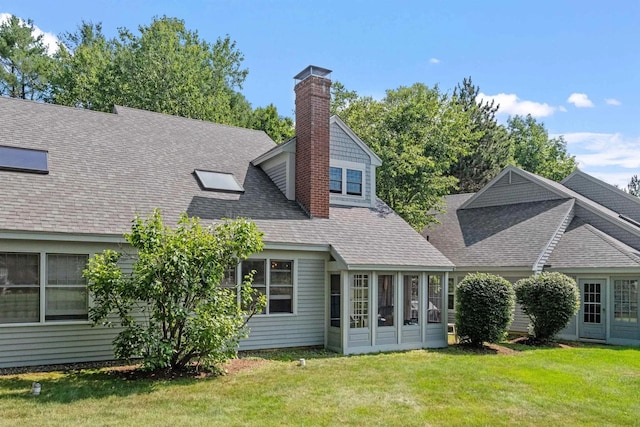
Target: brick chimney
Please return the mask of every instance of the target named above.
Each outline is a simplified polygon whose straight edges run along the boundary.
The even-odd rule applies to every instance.
[[[293,78],[298,81],[295,87],[296,103],[295,117],[296,129],[295,186],[296,199],[308,213],[311,217],[322,218],[329,218],[329,181],[330,133],[329,129],[330,109],[330,92],[331,80],[326,77],[332,71],[314,66],[309,66]]]

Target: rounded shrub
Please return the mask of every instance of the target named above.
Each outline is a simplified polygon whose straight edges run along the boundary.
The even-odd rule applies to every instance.
[[[571,319],[578,312],[580,305],[580,294],[575,281],[571,278],[563,274],[555,272],[551,273],[545,272],[538,275],[519,280],[515,285],[516,300],[521,305],[524,312],[530,319],[530,330],[535,340],[543,342],[553,338],[558,332],[565,328]]]
[[[496,342],[502,339],[512,320],[514,305],[514,292],[511,283],[500,276],[483,273],[468,274],[456,288],[456,326],[458,334],[463,342],[467,342],[480,347],[486,342]]]

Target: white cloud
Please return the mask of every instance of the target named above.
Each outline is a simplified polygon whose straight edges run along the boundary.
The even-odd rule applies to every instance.
[[[42,31],[40,28],[34,25],[34,36],[37,37],[41,35],[43,36],[43,42],[47,49],[47,54],[52,55],[57,52],[58,48],[58,43],[59,39],[55,34]],[[0,24],[4,23],[10,19],[11,15],[10,13],[0,13]],[[26,22],[21,18],[20,18],[23,24]]]
[[[568,152],[575,156],[581,169],[586,172],[613,185],[617,185],[625,189],[632,175],[640,175],[640,137],[631,137],[618,133],[575,132],[562,134],[568,146]]]
[[[612,185],[616,186],[621,189],[626,189],[628,184],[630,180],[633,175],[640,175],[640,171],[618,172],[606,172],[588,171],[584,171],[595,177]]]
[[[429,61],[431,64],[439,64],[440,62],[441,61],[437,58],[430,58]]]
[[[619,100],[612,98],[606,98],[605,101],[607,105],[617,106],[621,105],[621,102]]]
[[[487,95],[483,93],[479,93],[477,99],[489,102],[493,101],[500,106],[498,114],[513,115],[525,115],[530,114],[534,117],[545,117],[551,115],[560,108],[551,106],[546,103],[540,103],[533,101],[522,100],[515,94],[500,93],[496,95]]]
[[[559,106],[557,107],[558,111],[563,112],[567,112],[567,109],[563,106]]]
[[[639,173],[640,165],[640,137],[632,138],[627,137],[619,133],[603,133],[577,132],[563,135],[568,145],[568,151],[575,154],[578,161],[582,167],[612,167],[634,169]]]
[[[572,93],[567,100],[567,102],[573,104],[578,108],[589,108],[594,106],[593,102],[588,98],[587,94],[583,93]]]

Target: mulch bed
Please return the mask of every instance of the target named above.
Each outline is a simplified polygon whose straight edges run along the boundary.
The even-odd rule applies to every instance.
[[[143,371],[139,369],[141,365],[132,365],[122,361],[102,361],[98,362],[87,362],[68,364],[45,365],[11,368],[0,368],[0,376],[13,375],[28,373],[47,372],[71,372],[83,370],[98,369],[106,368],[105,373],[109,375],[117,376],[129,380],[145,379],[168,380],[183,378],[194,378],[198,379],[219,376],[219,372],[209,372],[198,369],[194,366],[190,366],[181,371],[175,372],[165,370],[149,371]],[[255,359],[240,359],[231,359],[224,367],[223,375],[231,375],[246,370],[252,369],[265,363],[265,360]]]

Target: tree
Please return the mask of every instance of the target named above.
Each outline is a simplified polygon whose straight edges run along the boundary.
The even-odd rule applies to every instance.
[[[288,117],[283,117],[279,116],[276,108],[273,104],[269,104],[266,108],[257,107],[253,112],[251,121],[248,127],[254,129],[263,130],[277,143],[283,142],[293,137],[295,133],[294,123],[292,119]]]
[[[30,19],[25,22],[13,15],[9,19],[0,25],[0,94],[8,97],[36,100],[41,100],[46,96],[52,63],[51,59],[47,54],[47,50],[44,44],[42,34],[35,36],[33,23]]]
[[[566,143],[562,137],[550,138],[543,123],[538,123],[530,114],[525,117],[518,115],[508,118],[508,130],[511,141],[515,163],[520,167],[528,171],[559,182],[573,172],[577,167],[575,157],[568,154],[566,150]]]
[[[154,18],[150,26],[139,26],[137,35],[125,28],[120,29],[118,37],[108,40],[102,35],[100,24],[83,23],[75,34],[66,34],[63,39],[64,49],[58,57],[60,61],[52,101],[60,104],[77,106],[110,112],[115,104],[185,117],[236,125],[247,121],[244,97],[237,92],[242,86],[248,71],[242,67],[243,55],[236,47],[236,43],[228,37],[218,39],[212,44],[200,39],[197,32],[188,30],[182,20],[166,17]]]
[[[565,328],[578,311],[580,307],[580,294],[574,279],[557,272],[544,272],[538,275],[519,280],[514,286],[517,302],[522,306],[523,312],[529,316],[531,323],[531,329],[534,339],[541,342],[545,342],[551,339],[560,331]]]
[[[334,115],[342,116],[342,112],[352,103],[357,101],[359,97],[356,91],[352,91],[347,89],[342,83],[338,81],[333,81],[331,87],[331,101],[330,106],[331,114]]]
[[[114,64],[116,52],[113,41],[107,40],[103,34],[101,25],[83,21],[76,32],[64,34],[58,51],[55,56],[56,61],[52,81],[52,92],[48,101],[53,103],[107,112],[113,111],[118,84],[115,79],[115,68]]]
[[[452,101],[460,105],[465,113],[469,116],[469,138],[465,143],[468,147],[468,154],[462,155],[457,162],[452,164],[449,174],[458,179],[458,193],[478,192],[505,167],[511,162],[510,140],[505,127],[499,124],[495,117],[499,107],[494,102],[478,101],[479,87],[473,85],[471,77],[464,79],[454,90]]]
[[[466,276],[458,285],[455,290],[456,310],[456,326],[458,335],[465,341],[477,347],[482,347],[484,342],[497,342],[504,336],[512,320],[514,305],[514,293],[511,283],[500,276],[483,273],[474,273]]]
[[[180,370],[195,361],[209,368],[214,368],[236,354],[239,340],[248,334],[244,326],[253,313],[260,311],[266,302],[263,296],[257,298],[250,285],[250,277],[235,289],[224,288],[219,285],[226,272],[253,253],[262,250],[261,234],[254,223],[242,219],[220,223],[214,229],[202,227],[197,218],[190,218],[183,214],[175,230],[164,225],[158,209],[147,220],[138,217],[133,221],[131,233],[125,234],[126,241],[138,252],[131,275],[126,275],[118,265],[121,254],[111,250],[107,250],[91,259],[84,273],[95,304],[88,313],[93,324],[112,325],[110,315],[116,314],[123,329],[114,341],[116,358],[141,357],[144,368]],[[237,303],[236,290],[241,297],[242,305]],[[137,314],[143,314],[146,319],[142,320]]]
[[[628,185],[627,186],[627,192],[631,195],[638,197],[640,197],[640,179],[637,175],[633,175],[635,176],[632,176]]]
[[[434,219],[429,212],[438,208],[442,196],[450,193],[456,182],[456,178],[446,174],[462,155],[468,154],[468,147],[464,144],[469,138],[470,127],[468,117],[457,103],[450,102],[450,98],[436,87],[431,88],[419,82],[409,87],[401,87],[395,90],[388,90],[384,99],[377,101],[369,97],[350,98],[340,113],[344,121],[382,158],[382,164],[377,171],[377,195],[417,230],[421,229]]]

